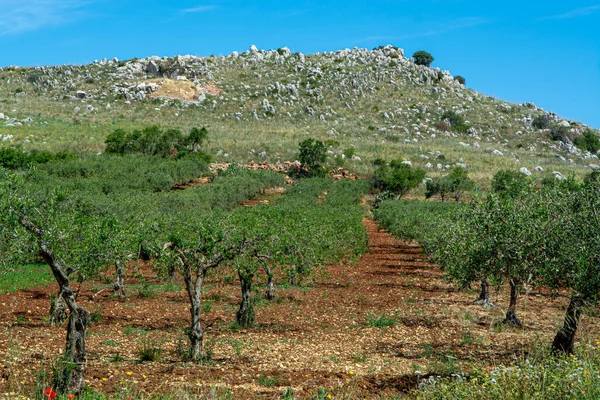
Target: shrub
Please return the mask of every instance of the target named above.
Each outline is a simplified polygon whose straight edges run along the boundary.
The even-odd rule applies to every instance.
[[[419,168],[415,168],[405,163],[400,158],[391,162],[389,166],[382,166],[374,173],[374,186],[382,190],[387,190],[396,194],[398,198],[400,198],[411,190],[419,185],[425,176],[425,171]]]
[[[137,350],[137,352],[141,362],[150,361],[150,362],[159,360],[161,356],[162,352],[162,344],[158,342],[151,340],[143,340],[140,346]]]
[[[582,136],[575,137],[574,142],[575,145],[582,150],[586,150],[592,153],[597,153],[600,148],[600,139],[592,131],[588,130],[583,133]]]
[[[519,172],[507,170],[501,170],[495,174],[492,180],[492,190],[502,196],[506,196],[512,198],[517,196],[524,192],[532,181],[525,175]]]
[[[312,138],[310,138],[303,141],[299,144],[299,160],[303,167],[307,169],[312,176],[324,175],[324,169],[322,165],[326,159],[326,148],[323,142]]]
[[[33,165],[45,164],[54,161],[58,161],[73,160],[78,158],[76,153],[65,151],[56,152],[56,153],[47,151],[33,150],[26,152],[20,148],[0,148],[0,166],[9,169],[23,169]]]
[[[419,65],[428,66],[434,61],[434,57],[429,53],[425,51],[421,50],[416,52],[415,52],[412,57],[413,57],[415,64]]]
[[[463,85],[465,85],[466,81],[467,80],[463,77],[459,75],[458,75],[454,77],[454,81],[455,80],[459,83]]]
[[[128,133],[122,129],[118,129],[108,135],[105,141],[107,154],[131,154],[136,153],[150,155],[156,155],[162,157],[177,156],[181,157],[190,153],[196,154],[200,154],[202,159],[208,162],[210,157],[200,151],[203,141],[207,138],[208,132],[206,128],[193,128],[187,136],[183,135],[180,130],[170,129],[164,131],[156,125],[147,127],[140,131],[136,130]]]
[[[451,110],[447,110],[449,111],[445,111],[442,115],[442,121],[448,120],[452,126],[462,124],[464,124],[464,117]]]
[[[533,119],[531,126],[538,129],[546,129],[550,126],[551,122],[551,117],[547,115],[541,115]]]
[[[567,127],[559,125],[554,125],[550,130],[550,138],[554,141],[561,141],[566,143],[567,142],[572,140],[572,135]]]

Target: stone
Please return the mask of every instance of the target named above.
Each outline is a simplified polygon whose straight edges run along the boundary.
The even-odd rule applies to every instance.
[[[519,172],[524,175],[529,176],[533,175],[532,174],[527,168],[523,167],[519,169]]]
[[[145,72],[151,75],[159,75],[160,69],[158,65],[153,61],[151,61],[146,65]]]
[[[408,161],[404,161],[401,163],[412,167],[412,162]]]
[[[429,169],[433,167],[433,165],[429,162],[425,164],[425,168]]]
[[[545,170],[540,166],[536,166],[534,169],[535,172],[542,172]]]
[[[77,91],[76,93],[76,97],[79,99],[84,99],[88,97],[87,93],[84,91]]]
[[[494,150],[492,153],[492,155],[499,156],[503,156],[503,153],[502,152],[498,150]]]
[[[557,171],[553,171],[553,173],[555,177],[555,179],[561,180],[565,180],[567,178],[564,178],[564,177],[561,173]]]

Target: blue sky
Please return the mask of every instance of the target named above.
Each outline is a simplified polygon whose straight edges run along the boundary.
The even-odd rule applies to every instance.
[[[566,118],[574,119],[600,129],[600,0],[584,1],[513,1],[429,0],[259,1],[221,0],[173,1],[95,0],[0,0],[0,65],[48,65],[90,62],[97,59],[117,57],[123,59],[153,55],[193,54],[202,56],[227,54],[248,49],[252,43],[263,50],[288,46],[292,51],[308,53],[358,47],[372,48],[380,45],[391,44],[405,49],[407,55],[422,49],[430,52],[435,58],[433,65],[466,77],[468,86],[482,93],[512,102],[531,101]]]

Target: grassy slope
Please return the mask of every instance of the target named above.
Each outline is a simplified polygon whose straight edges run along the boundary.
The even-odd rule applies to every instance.
[[[527,167],[531,172],[538,165],[549,171],[581,175],[587,166],[599,162],[585,154],[571,155],[565,150],[553,149],[547,133],[524,125],[523,118],[539,116],[543,111],[519,105],[511,105],[465,88],[454,81],[449,73],[438,76],[438,70],[415,65],[392,48],[381,50],[358,50],[312,55],[281,55],[277,52],[248,52],[239,56],[179,59],[186,71],[173,74],[185,74],[201,85],[213,83],[222,90],[220,96],[209,96],[199,104],[187,105],[180,102],[145,99],[128,104],[113,91],[116,84],[145,81],[154,77],[142,72],[149,59],[101,63],[82,66],[45,67],[36,69],[6,68],[0,71],[0,112],[18,120],[32,116],[33,122],[9,128],[0,120],[0,139],[10,134],[14,137],[0,144],[40,148],[102,151],[104,137],[117,127],[137,128],[152,124],[188,129],[194,126],[207,125],[210,131],[208,151],[215,155],[222,150],[216,161],[240,161],[259,160],[258,152],[266,151],[268,161],[295,159],[298,142],[308,137],[330,140],[331,164],[339,164],[361,173],[368,173],[372,168],[371,162],[377,158],[391,159],[401,157],[420,167],[431,161],[433,176],[436,165],[467,164],[474,178],[482,184],[498,169]],[[476,131],[475,135],[443,133],[435,128],[446,110],[460,112]],[[359,160],[342,160],[341,155],[348,147],[354,147]],[[77,90],[85,90],[91,97],[83,100],[74,98]],[[272,115],[262,107],[265,99],[276,108]],[[161,59],[156,62],[167,69],[174,59]],[[570,125],[577,134],[586,128],[574,122]],[[297,95],[285,88],[292,84],[297,90]],[[500,150],[504,156],[492,156],[492,150]],[[557,152],[568,159],[563,161],[556,157]],[[312,116],[307,112],[307,106],[315,112]],[[436,158],[436,152],[442,153],[443,158]],[[89,104],[94,110],[85,110]]]

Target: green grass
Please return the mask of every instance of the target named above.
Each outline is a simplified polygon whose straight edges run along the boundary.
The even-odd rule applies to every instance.
[[[7,293],[12,293],[21,290],[25,290],[37,286],[46,284],[54,281],[50,268],[44,264],[30,264],[26,265],[21,265],[13,266],[10,270],[6,271],[0,272],[0,294]]]

